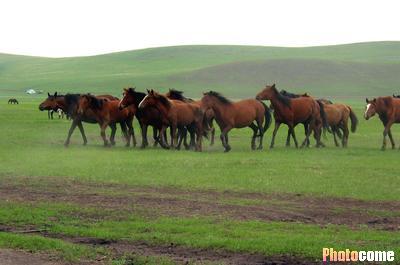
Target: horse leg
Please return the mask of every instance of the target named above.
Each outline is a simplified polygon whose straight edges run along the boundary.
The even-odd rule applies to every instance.
[[[101,133],[100,133],[104,143],[104,146],[107,147],[109,146],[108,139],[107,141],[105,130],[106,132],[107,125],[108,127],[107,123],[103,122],[105,123],[100,124],[100,127]]]
[[[225,151],[223,152],[228,152],[232,149],[231,148],[229,144],[228,133],[231,129],[233,127],[228,126],[224,128],[221,135],[223,137],[223,141],[225,144],[224,143]]]
[[[141,128],[142,140],[141,148],[143,149],[147,146],[148,146],[147,134],[147,130],[148,126],[147,124],[141,124]]]
[[[290,140],[291,134],[290,127],[288,130],[286,142],[286,147],[290,147]]]
[[[383,141],[381,149],[382,151],[386,149],[386,137],[388,134],[393,123],[394,122],[390,121],[386,123],[385,126],[383,133]]]
[[[349,131],[348,127],[346,123],[344,123],[343,126],[343,134],[342,143],[342,147],[347,147],[347,144],[349,135]]]
[[[334,138],[334,142],[336,147],[340,147],[339,146],[336,136],[337,132],[339,129],[335,126],[336,127],[331,127],[331,130]]]
[[[197,137],[196,138],[196,143],[195,150],[199,152],[202,152],[202,143],[203,131],[202,124],[200,123],[195,125],[195,133]]]
[[[174,124],[170,126],[171,142],[171,148],[174,148],[175,146],[176,136],[176,132],[177,128],[176,124]]]
[[[298,142],[295,135],[295,130],[293,125],[290,125],[289,128],[289,133],[291,133],[293,139],[295,144],[295,147],[298,148]]]
[[[249,126],[253,131],[253,135],[251,141],[251,149],[254,150],[256,149],[256,143],[255,143],[257,135],[258,129],[258,127],[253,123],[252,122]]]
[[[276,134],[279,128],[281,123],[276,121],[275,120],[275,125],[271,141],[270,148],[271,150],[274,146],[274,143]]]
[[[303,124],[304,128],[305,135],[306,135],[309,128],[309,124],[307,122]],[[310,140],[308,139],[307,138],[306,147],[309,147],[310,145]]]
[[[306,131],[306,136],[301,146],[301,148],[302,148],[307,145],[308,148],[309,140],[309,136],[310,136],[312,131],[314,130],[314,137],[316,138],[317,142],[317,147],[319,142],[318,139],[318,133],[315,129],[315,120],[313,119],[308,125]]]
[[[257,124],[260,135],[259,134],[260,138],[259,145],[257,149],[259,150],[263,149],[263,139],[264,135],[265,131],[264,133],[263,122],[263,118],[257,120]]]
[[[388,135],[391,142],[392,148],[393,149],[395,149],[395,145],[392,135],[391,131],[389,128]]]
[[[74,119],[69,130],[67,138],[64,144],[65,147],[69,147],[67,146],[69,145],[71,136],[77,125],[83,126],[82,125],[80,121]],[[87,142],[86,137],[84,137],[84,146],[86,143]],[[82,127],[82,131],[81,132],[83,131],[83,127]]]
[[[155,147],[159,144],[158,143],[162,144],[160,142],[162,138],[160,133],[162,129],[162,127],[159,131],[154,125],[153,128],[153,141],[154,139],[153,147]]]
[[[158,140],[160,144],[161,147],[165,149],[169,149],[170,148],[166,142],[166,136],[165,132],[167,128],[167,126],[163,125],[162,126],[159,132],[158,131],[159,135],[159,140]]]
[[[176,147],[177,150],[180,150],[182,142],[183,141],[187,142],[186,141],[187,131],[185,127],[182,127],[178,128],[178,143]]]
[[[110,124],[111,132],[110,137],[110,141],[111,145],[115,145],[115,140],[116,128],[116,124],[114,123],[112,124]],[[124,131],[123,126],[121,123],[121,130]]]
[[[215,137],[215,127],[213,125],[212,121],[210,122],[211,134],[211,139],[210,146],[214,145]]]
[[[126,147],[129,147],[130,145],[130,141],[132,137],[132,143],[134,147],[135,147],[137,143],[136,140],[134,132],[133,124],[132,126],[133,119],[129,119],[126,121],[126,125],[128,130],[127,138],[127,142]]]

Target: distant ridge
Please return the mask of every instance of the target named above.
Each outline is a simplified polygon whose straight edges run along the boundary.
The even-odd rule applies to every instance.
[[[5,54],[0,54],[0,95],[21,94],[26,87],[50,91],[73,92],[77,91],[104,92],[119,94],[123,86],[137,85],[138,89],[153,88],[164,90],[173,87],[184,91],[188,96],[197,97],[204,90],[212,88],[232,97],[250,97],[267,83],[276,82],[279,87],[298,92],[306,91],[315,95],[346,96],[352,97],[391,94],[400,90],[400,42],[386,41],[310,47],[278,47],[215,45],[175,46],[126,51],[92,56],[78,57],[52,58]]]

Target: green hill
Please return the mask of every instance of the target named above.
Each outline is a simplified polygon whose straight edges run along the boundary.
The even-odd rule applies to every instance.
[[[201,92],[210,89],[220,90],[230,97],[251,97],[267,83],[277,82],[278,87],[300,92],[308,92],[318,96],[345,97],[355,97],[390,94],[400,92],[400,42],[373,42],[331,46],[294,48],[247,46],[182,46],[155,48],[84,57],[62,58],[46,58],[4,54],[0,54],[0,95],[19,95],[27,88],[37,88],[45,91],[78,92],[89,91],[95,93],[107,93],[119,94],[123,86],[136,85],[138,89],[153,88],[163,90],[172,87],[186,91],[189,96],[199,97]]]

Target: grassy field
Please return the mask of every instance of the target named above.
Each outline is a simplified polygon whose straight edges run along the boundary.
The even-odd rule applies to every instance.
[[[66,58],[43,58],[0,54],[0,93],[5,96],[20,95],[28,88],[42,89],[46,92],[60,91],[65,92],[73,92],[90,91],[94,93],[111,92],[118,95],[122,87],[135,85],[140,89],[150,88],[163,89],[171,87],[186,91],[190,97],[199,97],[200,92],[211,88],[222,91],[228,95],[236,98],[253,96],[266,83],[277,83],[279,87],[300,92],[307,91],[317,96],[351,97],[370,96],[395,93],[399,92],[400,50],[400,42],[372,42],[365,43],[318,47],[294,48],[243,46],[184,46],[157,48],[122,52],[88,57]]]
[[[321,47],[293,48],[243,46],[187,46],[156,48],[77,58],[45,58],[0,54],[0,208],[0,264],[4,249],[24,260],[30,259],[33,265],[42,264],[50,260],[58,264],[110,264],[117,265],[140,264],[278,264],[285,263],[310,264],[321,260],[323,247],[363,250],[395,250],[396,262],[400,264],[400,177],[399,150],[380,151],[383,127],[376,116],[367,122],[362,117],[365,96],[389,95],[399,92],[400,74],[400,42],[375,42]],[[326,148],[297,149],[284,147],[287,130],[284,126],[280,128],[274,150],[250,151],[250,129],[233,130],[230,134],[231,153],[224,153],[218,137],[214,146],[205,141],[202,152],[167,150],[152,146],[144,150],[124,147],[120,131],[117,132],[117,146],[110,148],[103,148],[98,126],[84,124],[89,144],[83,147],[79,131],[74,132],[69,149],[63,146],[70,124],[68,120],[47,120],[47,112],[39,112],[38,105],[46,95],[27,96],[23,93],[28,87],[45,91],[109,93],[119,96],[124,86],[136,85],[138,89],[155,88],[163,92],[172,87],[185,91],[185,95],[198,98],[204,90],[217,90],[231,98],[253,97],[265,84],[278,83],[278,88],[325,97],[352,105],[360,121],[356,134],[350,134],[348,149],[334,147],[331,134],[325,140]],[[17,97],[20,105],[7,105],[8,97]],[[400,132],[395,124],[392,131],[396,142],[400,138]],[[272,132],[270,128],[266,134],[264,146],[268,147]],[[296,128],[297,138],[302,141],[303,127]],[[135,123],[136,135],[141,135]]]
[[[333,247],[339,249],[395,250],[398,262],[399,248],[400,207],[399,150],[380,151],[382,127],[377,118],[368,121],[362,120],[362,102],[350,102],[357,112],[360,122],[357,132],[350,135],[348,149],[336,148],[330,135],[324,141],[328,147],[321,149],[297,149],[284,147],[286,128],[281,127],[274,150],[250,151],[250,131],[246,129],[232,131],[230,139],[233,150],[225,155],[219,139],[213,147],[205,143],[204,152],[162,150],[152,147],[145,150],[124,147],[119,133],[117,147],[102,148],[98,125],[85,125],[90,145],[83,147],[79,133],[75,131],[70,148],[62,146],[70,123],[65,120],[47,120],[47,113],[38,111],[39,98],[24,98],[19,105],[7,105],[4,101],[0,103],[0,138],[0,248],[14,248],[43,253],[56,260],[77,263],[86,261],[90,264],[167,264],[202,261],[212,263],[234,262],[241,259],[252,261],[260,256],[268,260],[293,257],[306,263],[321,259],[322,247]],[[272,137],[270,129],[266,136],[266,147]],[[296,135],[301,138],[303,129],[299,127]],[[399,137],[395,126],[393,131],[396,141]],[[223,260],[226,255],[238,260]],[[24,231],[34,230],[33,235]]]

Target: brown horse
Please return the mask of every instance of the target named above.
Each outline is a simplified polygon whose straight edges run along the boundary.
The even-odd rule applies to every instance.
[[[201,101],[201,105],[203,109],[212,109],[215,115],[215,119],[221,130],[221,140],[226,152],[229,152],[231,149],[228,138],[228,132],[233,128],[237,128],[250,127],[253,131],[253,135],[251,141],[251,147],[254,151],[256,147],[256,137],[260,135],[260,140],[258,149],[263,149],[263,135],[268,128],[271,122],[271,116],[269,108],[259,100],[251,99],[247,99],[236,102],[233,102],[227,99],[217,92],[211,91],[203,94]],[[265,123],[263,122],[265,117]]]
[[[133,125],[132,125],[134,116],[136,111],[135,107],[133,105],[129,107],[122,110],[119,109],[119,101],[117,100],[100,99],[92,95],[88,94],[83,94],[85,95],[81,95],[78,106],[77,114],[83,115],[88,112],[93,114],[93,116],[99,125],[101,130],[101,136],[104,142],[104,146],[108,146],[109,144],[105,134],[105,131],[108,126],[110,126],[112,130],[110,138],[111,143],[114,144],[114,140],[116,129],[115,123],[122,122],[126,124],[128,128],[128,133],[129,134],[125,135],[127,141],[126,146],[130,146],[130,141],[132,136],[133,143],[134,147],[136,144],[136,140],[134,136]]]
[[[370,100],[366,99],[366,106],[364,116],[366,120],[367,120],[373,116],[377,113],[384,126],[383,137],[383,142],[381,150],[386,150],[386,136],[388,135],[392,145],[392,149],[396,148],[395,147],[395,143],[392,136],[391,130],[391,126],[395,123],[400,123],[400,99],[395,98],[391,97],[380,97]]]
[[[39,106],[39,110],[43,111],[46,110],[51,111],[61,108],[72,120],[71,126],[69,130],[67,138],[64,144],[66,147],[69,145],[72,134],[76,127],[78,127],[81,133],[83,140],[83,144],[86,145],[87,143],[87,138],[85,134],[82,122],[91,123],[97,123],[93,114],[88,112],[83,115],[79,115],[77,112],[78,105],[80,97],[80,94],[74,94],[58,95],[56,91],[54,95],[48,94],[48,98],[43,101]],[[113,100],[118,99],[110,95],[99,95],[98,98]],[[124,123],[120,123],[122,131],[125,132],[126,130],[126,126]]]
[[[276,134],[279,128],[281,123],[288,125],[289,129],[289,134],[292,135],[294,141],[297,149],[298,145],[294,128],[299,123],[303,123],[306,131],[306,137],[302,144],[302,147],[306,145],[309,141],[309,137],[312,131],[314,131],[314,136],[317,142],[317,147],[324,146],[320,139],[322,126],[326,127],[326,119],[323,105],[312,98],[308,96],[304,96],[296,98],[291,98],[284,96],[276,89],[275,84],[271,86],[266,86],[262,91],[257,94],[256,99],[261,100],[270,100],[274,110],[275,126],[271,142],[270,148],[273,148]]]
[[[347,145],[349,134],[348,123],[349,117],[351,121],[351,132],[355,133],[358,122],[358,120],[356,116],[351,107],[343,104],[338,103],[332,104],[327,104],[323,103],[324,105],[324,110],[326,114],[327,122],[331,129],[331,131],[334,137],[335,146],[339,146],[336,136],[337,135],[342,138],[342,147],[347,147]],[[340,128],[343,132],[342,136],[339,130]]]
[[[148,90],[148,93],[144,99],[139,103],[139,109],[143,109],[150,106],[153,106],[159,110],[161,114],[162,124],[162,128],[160,134],[162,146],[167,148],[165,136],[165,132],[168,126],[170,126],[171,132],[171,147],[175,147],[176,135],[176,131],[178,127],[189,126],[194,126],[196,129],[196,144],[195,151],[202,151],[203,118],[204,113],[197,104],[184,102],[175,100],[171,100],[163,95],[158,93],[153,90]]]
[[[212,109],[206,109],[204,115],[204,122],[205,126],[204,131],[207,138],[209,131],[211,134],[210,145],[212,146],[214,143],[215,133],[215,129],[213,123],[215,117],[214,113]],[[169,91],[164,95],[170,99],[183,101],[185,102],[198,104],[200,107],[201,103],[201,99],[196,101],[187,97],[183,96],[183,92],[173,89],[169,89]],[[191,135],[191,139],[194,132],[190,130]],[[186,143],[186,138],[185,141]]]
[[[132,105],[137,109],[135,115],[138,120],[139,124],[141,128],[142,138],[142,143],[141,148],[144,148],[148,146],[147,131],[148,126],[153,126],[153,133],[154,145],[158,144],[160,140],[158,133],[162,127],[161,115],[159,110],[153,106],[147,106],[149,107],[139,109],[139,105],[146,95],[145,93],[135,91],[135,88],[124,88],[123,93],[123,97],[119,103],[119,107],[121,110]]]

